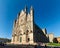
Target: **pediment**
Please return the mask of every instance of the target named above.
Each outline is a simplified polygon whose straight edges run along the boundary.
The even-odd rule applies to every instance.
[[[23,16],[25,13],[23,9],[20,14],[20,16]]]

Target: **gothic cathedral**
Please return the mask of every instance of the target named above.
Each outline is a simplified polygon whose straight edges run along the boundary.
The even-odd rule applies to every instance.
[[[42,31],[42,29],[37,26],[34,21],[34,10],[32,6],[31,5],[30,11],[31,12],[27,13],[27,8],[25,6],[25,9],[20,12],[19,13],[17,18],[14,22],[13,26],[12,39],[11,43],[18,44],[31,44],[39,42],[49,42],[48,38],[49,37],[45,35],[48,33]]]

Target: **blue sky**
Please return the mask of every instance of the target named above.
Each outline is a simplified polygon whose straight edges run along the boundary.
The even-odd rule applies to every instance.
[[[41,28],[44,29],[42,28],[46,28],[48,32],[49,33],[53,33],[55,37],[56,37],[60,36],[60,0],[0,0],[0,37],[3,38],[11,38],[12,37],[12,33],[13,23],[14,19],[16,19],[18,13],[23,9],[24,9],[25,5],[27,6],[29,12],[29,10],[31,5],[33,6],[34,10],[34,20],[37,25]]]

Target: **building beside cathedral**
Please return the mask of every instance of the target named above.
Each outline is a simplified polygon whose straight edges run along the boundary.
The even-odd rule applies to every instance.
[[[11,43],[18,44],[28,44],[26,43],[31,44],[41,42],[45,43],[48,42],[49,42],[49,35],[48,37],[46,29],[43,29],[43,30],[35,24],[34,19],[34,10],[32,6],[31,5],[30,12],[28,14],[26,6],[25,9],[20,12],[19,13],[17,18],[14,22],[13,26],[12,39]]]

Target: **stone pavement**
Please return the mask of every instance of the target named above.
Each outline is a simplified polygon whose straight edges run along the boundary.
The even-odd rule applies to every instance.
[[[60,48],[60,47],[56,47],[46,46],[40,46],[28,45],[0,45],[0,48]]]

